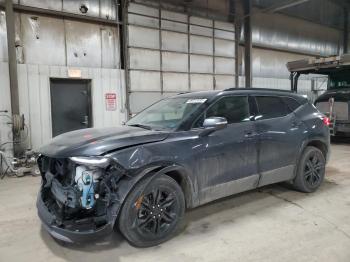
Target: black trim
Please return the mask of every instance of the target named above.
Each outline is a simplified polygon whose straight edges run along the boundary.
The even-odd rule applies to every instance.
[[[262,120],[261,118],[257,119],[254,118],[254,121],[260,121],[274,119],[281,118],[285,117],[289,115],[293,112],[287,104],[283,99],[283,97],[286,97],[286,96],[272,95],[266,95],[256,94],[258,95],[253,95],[252,97],[255,101],[256,109],[257,107],[257,114],[260,115],[260,112],[257,100],[256,98],[259,97],[268,97],[277,98],[285,105],[287,110],[289,111],[288,114],[275,117],[263,118]],[[289,97],[287,96],[288,97],[286,98],[291,98]]]
[[[45,205],[43,201],[41,195],[41,191],[38,196],[36,205],[37,207],[39,217],[42,222],[43,226],[48,233],[53,237],[62,241],[70,243],[78,243],[95,240],[99,238],[104,237],[108,235],[113,232],[113,223],[111,222],[95,230],[79,231],[72,231],[61,228],[54,225],[55,218],[53,214],[51,214]]]

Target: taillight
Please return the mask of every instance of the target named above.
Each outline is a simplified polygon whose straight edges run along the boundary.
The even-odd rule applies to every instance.
[[[330,124],[330,119],[328,117],[324,117],[323,119],[323,123],[327,126],[331,125]]]

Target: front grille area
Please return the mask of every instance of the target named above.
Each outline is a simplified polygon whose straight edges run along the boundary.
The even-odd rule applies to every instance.
[[[99,195],[99,198],[95,200],[95,204],[93,208],[87,209],[82,208],[80,200],[82,194],[74,180],[76,164],[68,159],[51,158],[42,155],[38,160],[38,165],[42,175],[43,182],[41,192],[42,199],[46,207],[55,218],[55,224],[59,227],[71,230],[75,230],[96,229],[104,225],[108,222],[107,215],[107,209],[110,203],[111,194],[111,190],[109,187],[109,181],[105,181],[106,177],[107,176],[101,177],[101,181],[96,182],[94,186],[96,191]]]
[[[63,186],[66,186],[73,185],[74,181],[74,177],[75,171],[74,172],[75,164],[70,161],[69,159],[63,158],[52,158],[44,156],[41,156],[38,160],[38,165],[42,175],[42,176],[45,181],[45,174],[48,172],[52,174]]]
[[[338,101],[334,102],[333,112],[335,115],[337,120],[343,120],[345,121],[349,120],[349,107],[348,102],[336,102]],[[330,110],[330,104],[327,100],[327,102],[318,102],[316,105],[317,109],[321,112],[325,114],[329,114]]]

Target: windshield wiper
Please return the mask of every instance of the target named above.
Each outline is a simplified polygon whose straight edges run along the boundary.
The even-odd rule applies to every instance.
[[[149,126],[140,124],[131,124],[127,126],[138,127],[145,129],[150,130],[151,130],[153,129]]]

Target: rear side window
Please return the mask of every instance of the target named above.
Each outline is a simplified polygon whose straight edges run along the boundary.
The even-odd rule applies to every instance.
[[[269,119],[273,118],[282,117],[288,115],[291,111],[283,101],[282,98],[278,97],[266,96],[257,96],[256,99],[257,104],[259,112],[259,115],[255,118],[258,119]]]
[[[295,111],[301,104],[299,102],[292,98],[288,97],[284,97],[282,98],[285,103],[286,103],[288,107],[291,111]]]

